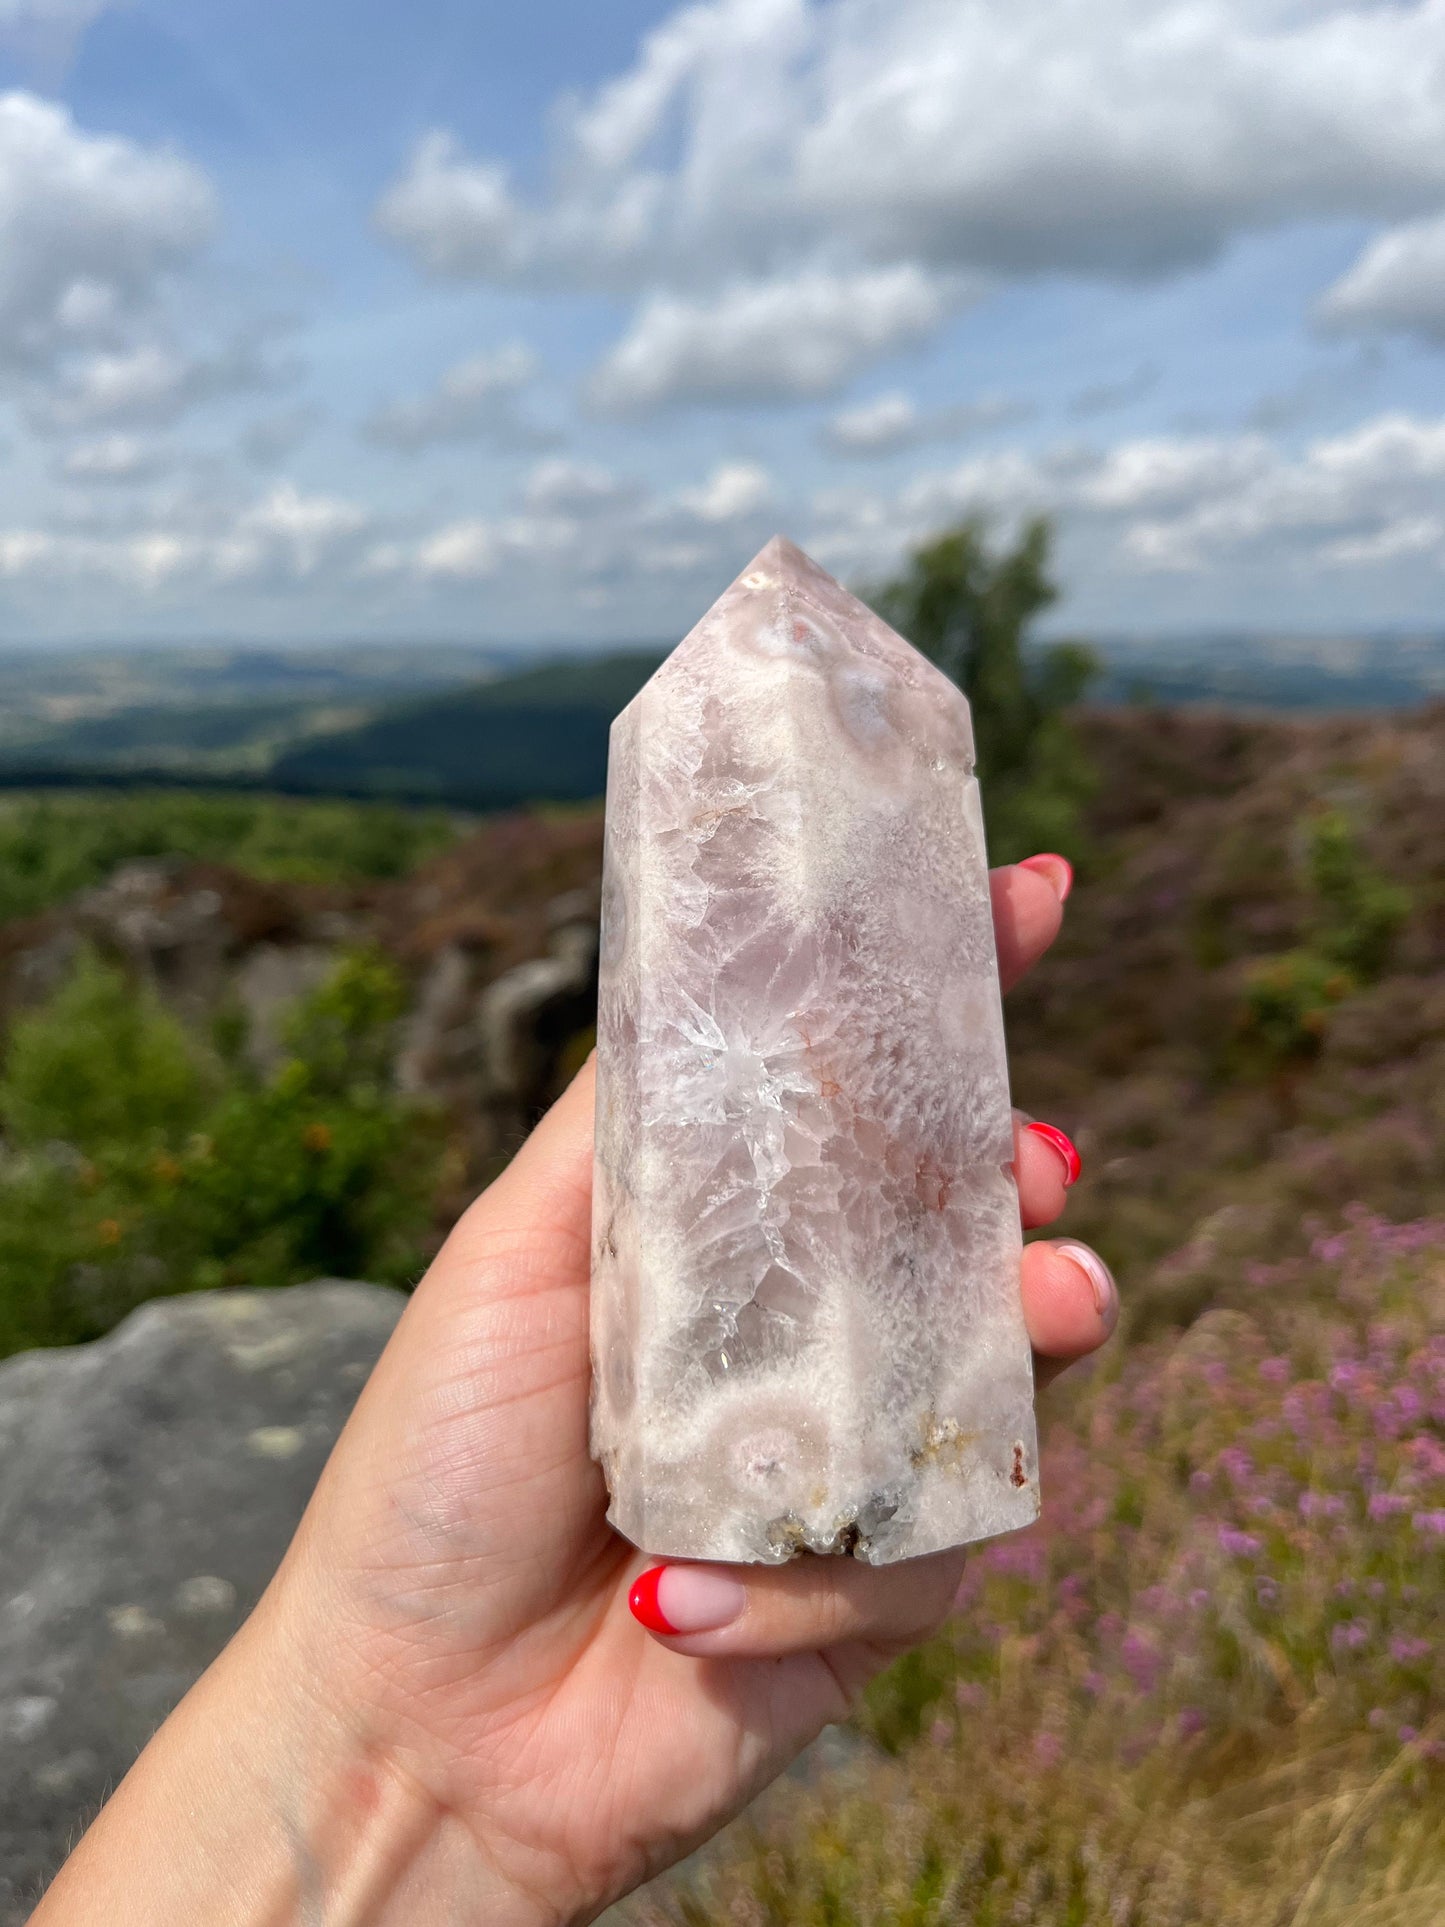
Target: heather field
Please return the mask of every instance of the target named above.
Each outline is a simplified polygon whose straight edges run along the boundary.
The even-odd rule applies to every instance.
[[[682,1877],[631,1903],[627,1918],[660,1927],[960,1927],[1434,1927],[1445,1915],[1445,852],[1445,716],[1303,725],[1114,711],[1084,726],[1098,781],[1064,941],[1009,1009],[1017,1100],[1076,1134],[1086,1169],[1066,1222],[1110,1257],[1130,1306],[1118,1346],[1049,1395],[1042,1525],[974,1556],[949,1631],[877,1685],[843,1767],[776,1791]]]
[[[1344,1231],[1314,1241],[1308,1256],[1254,1273],[1255,1311],[1208,1311],[1188,1331],[1133,1346],[1096,1377],[1048,1441],[1043,1525],[974,1557],[949,1631],[878,1684],[860,1722],[864,1740],[840,1773],[772,1795],[686,1882],[632,1906],[638,1922],[777,1926],[1182,1927],[1189,1923],[1426,1927],[1445,1916],[1445,1691],[1439,1610],[1445,1571],[1445,1222],[1395,1225],[1357,1210]]]

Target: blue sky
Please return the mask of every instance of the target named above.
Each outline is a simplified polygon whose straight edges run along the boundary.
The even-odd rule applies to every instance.
[[[604,640],[677,635],[776,528],[849,580],[875,577],[925,534],[967,512],[1056,516],[1062,628],[1169,633],[1226,625],[1309,632],[1445,623],[1445,0],[738,0],[513,6],[384,0],[0,0],[0,640],[42,641],[186,638]]]

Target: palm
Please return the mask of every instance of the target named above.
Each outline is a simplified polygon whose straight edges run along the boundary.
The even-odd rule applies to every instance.
[[[605,1522],[606,1490],[587,1449],[587,1192],[561,1161],[549,1172],[552,1211],[518,1241],[492,1221],[480,1248],[465,1219],[414,1300],[353,1421],[356,1448],[339,1454],[319,1492],[315,1530],[345,1520],[345,1542],[327,1549],[346,1579],[347,1633],[382,1715],[413,1735],[430,1771],[445,1770],[453,1798],[548,1867],[548,1889],[563,1875],[588,1893],[623,1891],[718,1826],[829,1721],[846,1712],[848,1695],[891,1655],[861,1642],[760,1667],[750,1661],[699,1663],[663,1649],[627,1612],[626,1587],[643,1561]],[[585,1155],[591,1081],[563,1101],[583,1129],[573,1150]],[[939,1577],[942,1604],[952,1575]],[[491,1271],[485,1292],[472,1282]]]

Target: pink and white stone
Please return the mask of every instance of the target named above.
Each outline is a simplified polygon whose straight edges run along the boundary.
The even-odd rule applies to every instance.
[[[957,687],[790,543],[772,540],[614,722],[609,765],[600,1001],[592,1302],[592,1449],[607,1473],[613,1526],[651,1555],[780,1563],[805,1549],[888,1563],[1020,1527],[1039,1510],[1031,1361],[1020,1301],[1020,1229],[999,987],[969,709]]]

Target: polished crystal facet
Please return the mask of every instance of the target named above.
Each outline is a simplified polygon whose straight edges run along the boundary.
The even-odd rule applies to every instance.
[[[805,1549],[889,1563],[1024,1525],[1039,1510],[1030,1354],[1019,1301],[1020,1233],[997,966],[969,710],[957,687],[790,543],[776,538],[739,577],[613,724],[609,770],[600,998],[593,1262],[593,1449],[606,1471],[615,1528],[651,1555],[780,1562]]]

